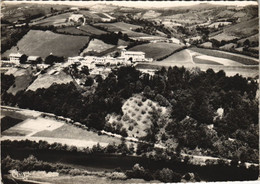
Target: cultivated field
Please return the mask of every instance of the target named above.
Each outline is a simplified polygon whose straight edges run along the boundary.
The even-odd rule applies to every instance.
[[[152,58],[156,60],[165,56],[169,55],[175,51],[183,46],[171,43],[149,43],[147,44],[138,45],[134,47],[129,49],[131,51],[140,51],[145,52],[145,56],[148,58]]]
[[[87,36],[77,36],[58,34],[49,31],[31,30],[17,43],[17,46],[12,47],[12,48],[4,53],[3,56],[8,57],[10,53],[17,53],[19,47],[19,52],[25,54],[29,56],[39,56],[43,58],[47,57],[51,52],[53,55],[60,56],[68,57],[71,56],[78,56],[79,54],[80,49],[84,47],[89,41],[89,37]]]
[[[96,35],[106,34],[107,32],[96,28],[90,25],[83,25],[78,28],[83,31],[88,34],[93,35],[91,34]]]
[[[98,135],[97,133],[80,128],[73,125],[65,122],[61,120],[56,120],[53,118],[46,118],[40,117],[41,113],[34,113],[34,111],[30,112],[38,116],[34,118],[28,118],[24,120],[18,118],[19,113],[23,114],[24,110],[20,111],[20,113],[18,109],[18,111],[12,112],[7,113],[9,118],[15,118],[15,122],[9,125],[5,125],[6,129],[2,133],[2,140],[23,140],[27,139],[35,141],[45,140],[51,144],[57,142],[57,143],[66,144],[70,146],[85,147],[91,147],[99,142],[101,146],[105,146],[109,143],[113,143],[120,144],[121,142],[120,138],[104,135]]]

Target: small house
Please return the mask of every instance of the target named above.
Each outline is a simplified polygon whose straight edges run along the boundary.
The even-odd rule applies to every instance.
[[[18,53],[12,53],[9,55],[10,61],[11,63],[18,64],[20,63],[20,60],[22,56],[22,54]]]
[[[40,64],[42,62],[42,58],[38,56],[30,56],[27,58],[27,62],[31,64]]]

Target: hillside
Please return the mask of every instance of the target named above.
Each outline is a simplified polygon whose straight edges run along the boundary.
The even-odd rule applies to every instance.
[[[15,53],[20,52],[25,54],[29,56],[39,56],[43,58],[47,57],[51,52],[53,55],[60,56],[68,57],[73,56],[78,56],[80,52],[80,48],[81,50],[89,41],[89,37],[87,36],[77,36],[58,34],[49,31],[31,30],[17,43],[17,46],[12,47],[10,50],[6,51],[3,55],[3,57],[8,57],[10,53]]]
[[[145,52],[145,56],[148,58],[152,58],[156,60],[169,55],[175,51],[175,50],[180,48],[183,46],[171,43],[166,43],[160,42],[162,43],[152,43],[139,45],[129,49],[131,51],[140,51]]]

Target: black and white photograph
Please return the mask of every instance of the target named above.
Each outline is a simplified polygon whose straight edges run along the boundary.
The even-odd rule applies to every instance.
[[[1,1],[1,115],[1,184],[66,184],[165,183],[246,182],[260,182],[259,165],[259,14],[258,1]]]

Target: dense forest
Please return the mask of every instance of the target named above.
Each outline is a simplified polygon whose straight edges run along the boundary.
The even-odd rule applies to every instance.
[[[199,149],[203,155],[208,155],[236,160],[258,163],[258,101],[256,94],[258,87],[258,83],[252,79],[247,79],[237,74],[231,77],[227,77],[224,71],[215,72],[210,68],[205,73],[196,68],[191,70],[176,67],[164,68],[158,71],[152,76],[148,74],[142,73],[133,67],[122,67],[111,72],[106,79],[102,79],[98,80],[98,85],[95,92],[83,96],[83,92],[78,89],[73,83],[56,85],[58,84],[54,84],[47,89],[38,89],[35,91],[21,91],[14,95],[6,93],[9,84],[2,80],[2,104],[13,106],[17,105],[22,108],[27,108],[45,112],[49,112],[67,117],[98,130],[107,129],[105,117],[110,113],[122,114],[122,104],[134,94],[141,94],[146,98],[158,102],[161,106],[165,106],[170,111],[170,115],[165,119],[160,119],[160,114],[155,112],[153,115],[153,124],[148,132],[147,136],[143,137],[142,139],[152,144],[160,142],[178,141],[177,148],[167,148],[178,152],[185,150],[192,150]],[[109,131],[115,132],[127,136],[127,130],[118,131],[109,129]],[[13,77],[2,74],[2,79],[13,79]],[[143,154],[149,154],[149,150],[143,149]],[[166,130],[164,134],[159,133],[162,128]],[[222,108],[223,114],[217,113]]]

